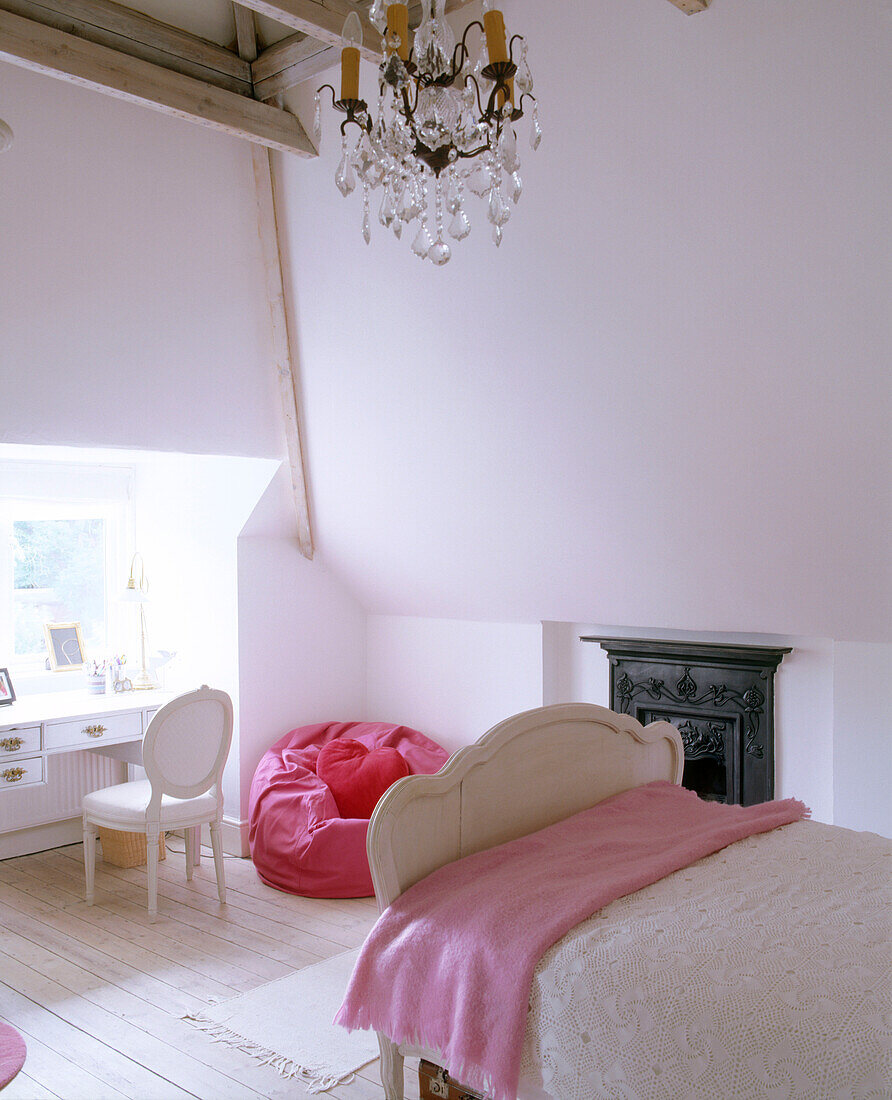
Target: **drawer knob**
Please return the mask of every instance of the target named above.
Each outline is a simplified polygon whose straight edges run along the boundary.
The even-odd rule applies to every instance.
[[[96,738],[101,737],[106,731],[106,727],[100,724],[86,726],[83,732],[87,734],[88,736]]]
[[[24,739],[19,737],[10,737],[0,739],[0,747],[5,751],[15,751],[21,748],[24,743]]]
[[[4,779],[7,782],[16,782],[22,779],[26,773],[25,769],[20,767],[6,769],[0,773],[0,778]]]

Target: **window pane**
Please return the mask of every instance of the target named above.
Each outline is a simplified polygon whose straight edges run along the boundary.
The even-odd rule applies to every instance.
[[[14,572],[14,651],[16,656],[45,655],[44,626],[46,622],[80,621],[86,650],[99,653],[106,647],[106,521],[100,518],[47,520],[17,520],[13,522]]]

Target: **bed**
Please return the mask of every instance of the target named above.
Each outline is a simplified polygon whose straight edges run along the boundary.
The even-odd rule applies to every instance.
[[[601,909],[547,950],[534,974],[521,1065],[520,1100],[591,1100],[595,1096],[676,1100],[686,1097],[892,1097],[889,991],[892,975],[889,881],[890,841],[804,820],[739,842]],[[681,738],[668,722],[642,727],[636,720],[592,705],[571,704],[542,708],[512,717],[454,756],[437,775],[408,777],[393,786],[377,805],[368,830],[368,854],[376,895],[382,912],[414,884],[453,861],[525,837],[624,792],[660,780],[680,784],[684,760]],[[403,1100],[404,1057],[420,1057],[443,1066],[443,1057],[417,1034],[417,1043],[398,1045],[379,1030],[382,1081],[387,1100]]]

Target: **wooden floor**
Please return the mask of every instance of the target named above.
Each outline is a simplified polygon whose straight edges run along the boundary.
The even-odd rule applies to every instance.
[[[145,868],[123,869],[97,862],[95,906],[85,905],[82,848],[78,845],[0,861],[0,1017],[23,1033],[29,1051],[24,1069],[3,1091],[1,1100],[100,1100],[123,1097],[146,1100],[306,1097],[305,1089],[224,1043],[216,1043],[178,1017],[359,945],[377,915],[372,899],[337,901],[292,897],[262,885],[249,861],[226,858],[227,907],[218,906],[212,860],[204,857],[191,883],[186,883],[184,855],[172,851],[159,866],[159,917],[153,924],[147,918]],[[362,1069],[351,1082],[322,1095],[343,1100],[383,1100],[377,1061]],[[407,1098],[417,1098],[417,1078],[407,1067]],[[175,836],[170,846],[183,846]]]

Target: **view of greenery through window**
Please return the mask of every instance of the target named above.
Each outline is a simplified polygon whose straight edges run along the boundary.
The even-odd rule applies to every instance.
[[[106,520],[99,518],[76,519],[15,520],[12,525],[14,560],[14,643],[16,656],[44,655],[46,651],[43,627],[46,622],[80,622],[87,653],[99,653],[106,647]]]

